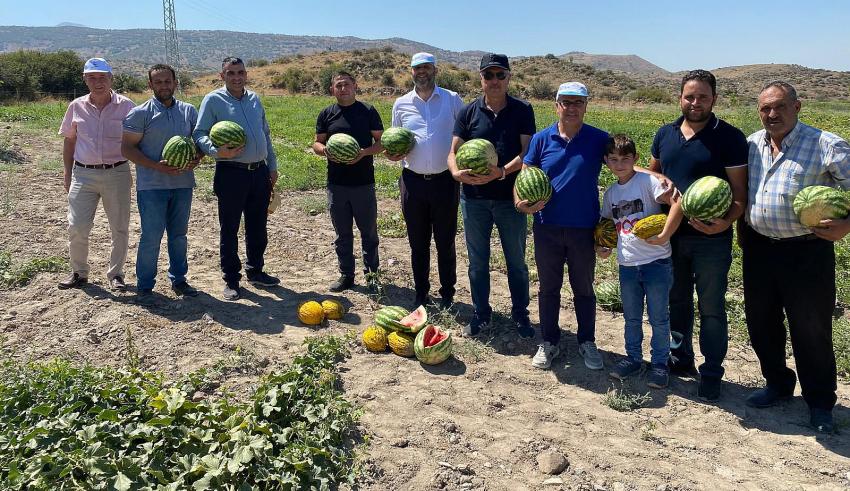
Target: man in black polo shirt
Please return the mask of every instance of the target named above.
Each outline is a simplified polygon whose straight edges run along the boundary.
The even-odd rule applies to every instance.
[[[698,178],[713,176],[729,181],[734,200],[726,215],[709,222],[692,219],[681,225],[671,240],[674,280],[670,295],[670,322],[672,334],[671,372],[685,375],[695,371],[692,339],[694,316],[693,292],[696,287],[700,317],[700,349],[706,361],[699,367],[700,379],[698,395],[703,399],[713,401],[719,398],[724,369],[722,365],[728,346],[728,326],[725,305],[729,268],[732,260],[732,223],[742,215],[747,201],[747,168],[748,150],[746,138],[741,131],[716,117],[712,111],[717,98],[715,76],[706,70],[693,70],[682,78],[680,104],[683,116],[674,122],[660,128],[655,137],[651,151],[650,169],[665,174],[682,193]]]
[[[489,325],[492,313],[489,298],[490,289],[489,280],[490,237],[494,223],[498,229],[508,271],[508,281],[512,303],[512,316],[519,334],[524,337],[534,337],[528,316],[529,292],[528,270],[525,260],[527,223],[525,215],[514,208],[513,197],[513,186],[531,137],[536,131],[533,109],[529,103],[506,95],[511,73],[506,55],[488,53],[483,56],[480,65],[481,84],[484,94],[462,108],[456,120],[448,164],[454,178],[462,184],[461,207],[468,252],[470,287],[475,312],[469,324],[463,330],[464,335],[473,336]],[[498,155],[498,167],[492,167],[487,175],[478,176],[457,168],[455,154],[462,143],[475,138],[484,138],[493,143]]]
[[[363,262],[370,291],[376,292],[378,288],[376,276],[369,273],[377,273],[379,262],[378,249],[379,241],[377,227],[377,205],[374,174],[373,155],[384,150],[379,141],[384,128],[380,116],[372,106],[355,100],[357,85],[353,75],[344,71],[339,71],[332,77],[330,90],[338,102],[322,110],[317,119],[315,141],[312,148],[317,155],[326,156],[325,144],[330,136],[337,133],[347,134],[356,139],[361,149],[357,159],[347,165],[328,159],[327,187],[329,211],[336,235],[334,243],[341,276],[329,286],[329,291],[338,292],[351,288],[354,284],[355,262],[353,251],[353,226],[355,222],[361,234]]]

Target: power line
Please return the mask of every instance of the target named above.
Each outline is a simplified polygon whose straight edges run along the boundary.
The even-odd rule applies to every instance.
[[[178,38],[176,26],[176,17],[175,13],[174,0],[163,0],[163,12],[166,56],[166,62],[176,70],[178,69],[179,61],[179,53]]]

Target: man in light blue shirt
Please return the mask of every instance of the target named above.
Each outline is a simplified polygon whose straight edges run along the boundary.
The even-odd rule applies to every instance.
[[[169,277],[173,289],[178,295],[195,296],[199,293],[185,280],[188,269],[187,256],[187,236],[193,189],[195,185],[193,169],[201,158],[199,153],[184,170],[168,165],[167,161],[160,159],[164,145],[172,136],[190,136],[197,120],[197,111],[192,105],[175,99],[174,92],[178,83],[174,69],[167,65],[157,64],[148,71],[149,86],[153,92],[153,98],[129,111],[123,123],[122,154],[136,164],[137,186],[137,200],[141,221],[141,232],[136,261],[137,291],[140,299],[150,299],[155,282],[161,240],[164,232],[168,231]]]
[[[244,213],[246,253],[245,273],[250,283],[256,286],[277,286],[280,281],[264,272],[264,253],[268,243],[267,230],[268,207],[272,190],[278,178],[276,157],[271,143],[270,132],[264,109],[256,93],[246,89],[247,73],[241,58],[229,57],[223,60],[220,75],[226,86],[215,90],[205,96],[201,104],[197,124],[193,136],[200,150],[216,159],[216,170],[214,178],[214,191],[217,197],[220,228],[220,257],[225,287],[222,295],[228,300],[239,300],[239,283],[242,265],[238,253],[238,231]],[[226,146],[216,147],[208,137],[211,126],[220,121],[233,121],[245,130],[246,141],[243,146],[236,148]]]

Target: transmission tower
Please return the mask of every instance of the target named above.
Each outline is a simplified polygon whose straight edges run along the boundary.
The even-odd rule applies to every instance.
[[[176,27],[176,20],[174,4],[174,0],[163,0],[164,32],[165,36],[166,62],[177,70],[179,62],[178,39]]]

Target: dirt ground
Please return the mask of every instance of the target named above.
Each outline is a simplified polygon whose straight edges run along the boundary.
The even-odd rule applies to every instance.
[[[627,391],[652,397],[642,409],[619,413],[602,403],[606,393],[615,385],[604,372],[588,371],[578,357],[571,303],[567,297],[561,315],[563,353],[548,372],[532,368],[529,362],[539,340],[517,340],[502,323],[483,341],[456,340],[457,358],[432,368],[391,354],[372,354],[355,345],[341,372],[346,395],[363,407],[362,430],[368,435],[361,489],[372,490],[483,489],[489,490],[580,489],[598,490],[773,489],[850,489],[850,388],[842,382],[835,414],[839,434],[820,437],[807,427],[808,411],[798,392],[792,402],[765,411],[746,408],[742,399],[761,382],[756,356],[748,346],[732,345],[726,362],[727,374],[721,401],[710,405],[696,398],[696,380],[673,378],[669,390],[648,390],[643,376],[625,385]],[[306,194],[321,200],[322,192],[288,194],[269,222],[270,242],[266,256],[268,272],[283,278],[280,288],[258,289],[245,284],[243,298],[237,302],[222,301],[215,201],[205,201],[198,192],[193,205],[189,236],[189,281],[203,292],[197,298],[177,299],[168,287],[164,246],[153,305],[139,305],[134,290],[118,294],[108,291],[105,276],[109,237],[104,213],[100,209],[92,235],[90,284],[85,289],[57,290],[56,283],[65,273],[42,273],[24,288],[0,291],[0,339],[4,349],[21,359],[45,360],[57,356],[94,364],[123,365],[133,353],[126,340],[129,329],[142,366],[175,377],[202,367],[230,367],[223,387],[248,391],[259,373],[273,369],[301,351],[301,339],[312,334],[359,332],[371,322],[374,308],[362,285],[344,295],[330,295],[325,288],[337,275],[329,216],[300,211],[296,205]],[[0,193],[5,212],[0,215],[0,247],[19,259],[53,255],[67,256],[66,203],[57,164],[61,141],[10,126],[0,130],[14,150],[13,171],[0,172]],[[388,284],[386,303],[413,306],[407,239],[382,238],[380,252]],[[295,307],[305,299],[340,298],[349,310],[344,318],[319,329],[300,325]],[[597,312],[597,339],[608,367],[623,354],[622,316]],[[459,321],[467,320],[470,310],[465,254],[459,254]],[[506,277],[493,271],[493,303],[498,312],[510,312]],[[555,476],[543,473],[537,460],[553,450],[567,457],[567,469]],[[131,246],[125,271],[132,286],[140,220],[134,206],[131,224]],[[532,285],[532,321],[537,320],[536,285]],[[396,201],[383,201],[382,210],[398,210]],[[458,251],[465,250],[459,235]]]

